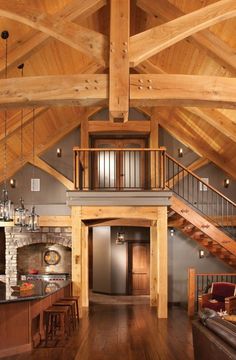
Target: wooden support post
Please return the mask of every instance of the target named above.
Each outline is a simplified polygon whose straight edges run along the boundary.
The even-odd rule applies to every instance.
[[[195,310],[195,284],[196,270],[193,268],[189,268],[188,271],[188,314],[191,318],[194,314]]]
[[[157,275],[158,265],[157,260],[158,262],[157,249],[157,222],[153,221],[151,226],[150,229],[150,306],[157,306],[158,301],[157,296],[158,296],[157,285]]]
[[[159,207],[158,208],[157,231],[157,248],[158,258],[157,263],[158,261],[157,267],[158,265],[157,276],[158,299],[157,314],[158,318],[168,318],[168,268],[167,264],[168,254],[167,240],[168,242],[167,233],[168,228],[167,219],[167,206]]]
[[[78,296],[80,296],[80,309],[81,307],[81,253],[81,241],[82,243],[81,234],[81,222],[82,224],[81,217],[81,207],[79,206],[73,206],[71,210],[72,232],[72,273],[73,291],[73,295]]]
[[[88,308],[89,304],[89,299],[88,286],[89,282],[88,277],[88,227],[83,223],[82,222],[81,230],[81,234],[82,242],[81,246],[82,270],[82,274],[81,293],[81,298],[82,308]]]
[[[82,181],[83,190],[89,190],[89,152],[81,152],[81,156],[83,169],[83,183]],[[81,123],[81,143],[80,141],[81,147],[82,149],[86,149],[89,148],[89,139],[88,124],[88,120],[86,117]]]
[[[153,108],[152,112],[150,124],[150,137],[149,141],[150,149],[157,149],[159,146],[158,133],[159,135],[159,126],[157,116],[154,109]],[[152,151],[151,154],[151,189],[155,189],[159,188],[159,180],[158,182],[159,176],[159,155],[157,151]]]
[[[130,0],[116,0],[110,2],[110,54],[109,67],[110,71],[109,88],[110,95],[109,96],[109,111],[111,120],[118,119],[122,119],[122,121],[128,121],[129,101],[129,51],[130,5]]]

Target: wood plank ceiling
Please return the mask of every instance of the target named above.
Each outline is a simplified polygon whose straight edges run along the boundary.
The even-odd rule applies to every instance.
[[[56,91],[57,102],[49,104],[43,101],[37,104],[35,112],[36,144],[36,154],[40,154],[51,146],[86,119],[91,111],[89,105],[93,104],[87,101],[88,95],[94,100],[94,105],[109,104],[111,121],[115,117],[122,117],[126,122],[128,101],[139,107],[145,105],[145,112],[152,114],[152,110],[150,106],[154,106],[161,126],[197,153],[213,162],[235,178],[236,174],[236,63],[236,5],[235,0],[157,0],[131,0],[129,10],[126,0],[29,0],[13,1],[0,0],[0,31],[8,30],[10,35],[8,42],[8,73],[5,81],[5,41],[0,39],[0,144],[0,153],[4,155],[4,118],[7,117],[7,177],[12,176],[22,165],[20,158],[20,123],[22,105],[24,114],[23,143],[24,163],[32,160],[32,107],[33,91],[39,82],[34,76],[44,76],[42,84],[47,84],[45,96],[49,98],[53,91]],[[86,96],[81,90],[82,104],[87,102],[86,107],[78,106],[79,102],[72,99],[68,105],[64,100],[71,90],[68,85],[69,76],[81,74],[99,74],[97,78],[105,85],[100,90],[93,77],[88,75],[88,79],[94,79],[94,89]],[[66,75],[65,85],[61,79],[63,94],[58,95],[57,88],[53,89],[52,75]],[[119,37],[119,21],[116,17],[116,12],[121,17],[130,15],[130,37],[129,41],[127,21],[122,20],[127,28]],[[152,80],[151,92],[143,91],[141,96],[138,88],[140,79],[144,81]],[[25,62],[24,78],[20,79],[21,75],[16,66]],[[168,91],[165,99],[160,101],[160,90],[164,95],[166,85],[172,88]],[[4,161],[0,162],[0,182],[4,176]],[[126,84],[130,83],[130,89],[122,90],[122,81]],[[120,48],[112,50],[114,43],[120,41]],[[120,107],[117,106],[116,96],[121,96]],[[192,13],[202,8],[203,13]],[[110,66],[110,84],[107,74]],[[177,23],[167,23],[178,18]],[[168,78],[167,74],[180,76]],[[114,51],[123,56],[114,56]],[[121,80],[118,73],[122,68]],[[112,24],[110,25],[110,7]],[[184,18],[183,14],[192,14]],[[65,106],[53,106],[58,103]],[[101,102],[96,102],[100,95]],[[35,98],[39,97],[37,89]],[[184,75],[193,76],[188,79]],[[84,86],[84,82],[77,86]]]

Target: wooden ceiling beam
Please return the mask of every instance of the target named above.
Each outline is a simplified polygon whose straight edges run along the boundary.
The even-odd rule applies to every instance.
[[[102,74],[80,74],[78,75],[43,76],[34,77],[14,78],[0,80],[0,108],[9,107],[48,106],[93,106],[102,105],[108,101],[108,75]],[[7,88],[10,92],[6,92]]]
[[[135,35],[130,38],[130,66],[134,66],[180,41],[193,34],[220,22],[231,18],[236,15],[236,4],[235,0],[221,0],[217,2],[193,12],[182,16],[169,22]]]
[[[33,165],[37,167],[47,173],[53,177],[58,181],[62,183],[68,190],[74,190],[74,183],[67,178],[66,177],[40,158],[37,156],[35,156],[34,160],[30,160],[29,162]]]
[[[47,43],[53,39],[47,33],[36,31],[33,29],[27,33],[24,37],[22,37],[20,42],[17,42],[9,46],[8,55],[8,69],[16,66],[30,57],[43,47]],[[61,10],[54,14],[54,18],[63,19],[68,21],[72,21],[76,19],[82,19],[92,14],[98,10],[106,4],[106,0],[73,0]],[[0,54],[0,75],[4,73],[5,69],[5,65],[4,54]]]
[[[130,100],[131,106],[193,106],[227,108],[236,109],[236,78],[213,77],[209,76],[184,75],[180,74],[176,75],[162,74],[130,74]]]
[[[109,116],[111,121],[118,119],[121,121],[128,121],[129,105],[129,42],[130,30],[129,26],[130,22],[130,0],[118,0],[110,2],[110,45],[109,68]]]
[[[130,74],[130,100],[131,106],[192,106],[219,107],[236,109],[236,78],[229,78],[208,76],[155,74]],[[36,106],[96,106],[108,104],[108,75],[104,74],[81,74],[79,75],[43,76],[35,77],[13,78],[0,80],[0,108],[10,108]]]
[[[219,131],[230,139],[236,142],[236,123],[216,109],[207,109],[201,108],[201,109],[194,107],[187,107],[186,110],[193,114],[198,116],[214,127]],[[149,60],[145,60],[144,62],[136,66],[135,68],[138,72],[150,74],[150,73],[163,74],[167,73],[159,66],[155,65],[151,62]]]
[[[16,21],[41,31],[52,37],[85,54],[94,58],[99,63],[106,66],[108,62],[107,37],[97,32],[63,19],[46,13],[39,12],[39,10],[35,8],[30,8],[24,4],[17,2],[12,3],[6,0],[0,0],[0,16]]]
[[[121,133],[125,132],[140,133],[145,134],[150,133],[150,121],[141,121],[137,120],[137,121],[134,120],[123,123],[111,122],[106,120],[104,121],[99,121],[91,120],[93,121],[88,121],[88,132],[91,133],[106,133],[104,132]]]
[[[206,51],[208,55],[225,67],[235,75],[236,69],[236,55],[235,50],[209,30],[206,29],[195,34],[188,38],[188,39],[193,45],[197,46]],[[137,6],[139,7],[147,13],[151,15],[161,17],[165,21],[171,21],[175,19],[184,15],[182,11],[168,1],[166,0],[151,1],[147,0],[137,0]]]

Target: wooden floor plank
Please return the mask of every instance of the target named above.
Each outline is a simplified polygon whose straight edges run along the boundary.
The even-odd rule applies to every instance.
[[[176,307],[169,309],[169,319],[157,319],[155,309],[151,308],[145,304],[132,305],[108,304],[93,303],[92,301],[89,314],[82,319],[78,329],[70,338],[64,347],[52,348],[38,348],[29,353],[6,358],[5,360],[96,360],[183,360],[193,360],[193,351],[192,342],[191,323],[187,316],[187,312],[183,309]]]

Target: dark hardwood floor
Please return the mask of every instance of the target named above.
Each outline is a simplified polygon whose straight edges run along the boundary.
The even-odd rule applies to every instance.
[[[178,307],[174,307],[169,310],[169,318],[166,320],[156,318],[155,310],[144,304],[136,305],[105,305],[92,303],[90,309],[90,313],[81,320],[78,330],[69,339],[64,347],[60,346],[55,348],[40,348],[34,349],[31,353],[27,353],[11,357],[3,358],[9,360],[193,360],[193,354],[191,327],[191,323],[188,318],[186,311]]]

